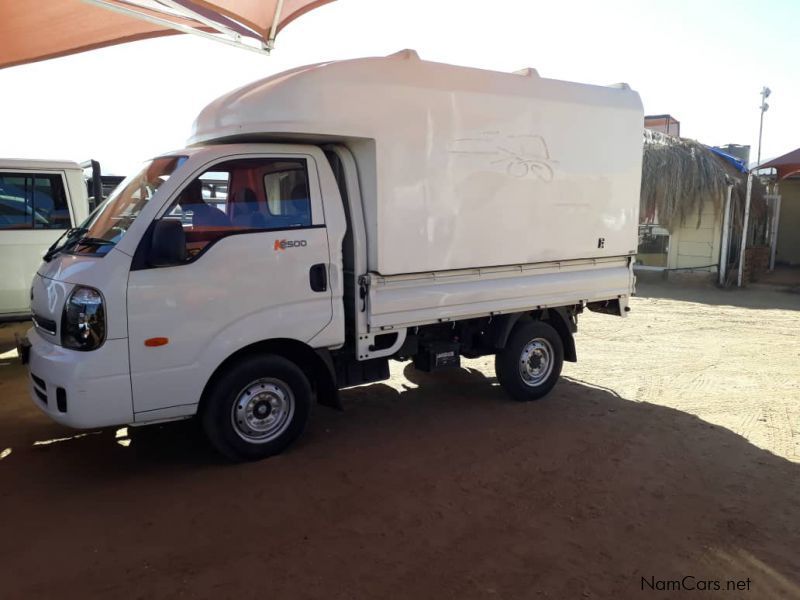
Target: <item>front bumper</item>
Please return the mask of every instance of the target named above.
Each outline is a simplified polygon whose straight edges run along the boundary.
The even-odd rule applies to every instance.
[[[43,338],[34,328],[26,333],[30,345],[28,366],[30,377],[29,385],[32,401],[53,420],[68,426],[81,429],[127,424],[133,422],[133,415],[127,339],[106,340],[102,347],[94,351],[84,352],[66,349]]]

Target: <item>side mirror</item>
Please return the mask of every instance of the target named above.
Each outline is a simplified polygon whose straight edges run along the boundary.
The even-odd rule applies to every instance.
[[[186,258],[186,236],[181,221],[169,219],[162,219],[154,223],[148,259],[149,264],[154,267],[165,267],[183,263]]]

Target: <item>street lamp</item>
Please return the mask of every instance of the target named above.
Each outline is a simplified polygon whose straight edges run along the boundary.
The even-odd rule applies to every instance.
[[[770,88],[764,86],[761,91],[762,103],[760,107],[761,112],[760,119],[760,123],[758,147],[757,160],[757,165],[760,165],[761,161],[761,148],[763,127],[763,123],[764,113],[769,109],[769,105],[765,100],[770,96],[771,92]]]

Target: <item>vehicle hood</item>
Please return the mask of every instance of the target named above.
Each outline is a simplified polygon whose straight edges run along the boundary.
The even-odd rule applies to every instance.
[[[41,277],[66,283],[80,283],[82,274],[89,270],[91,270],[100,259],[98,257],[73,255],[62,253],[55,255],[51,261],[42,263],[37,272]]]
[[[65,302],[76,285],[92,287],[100,292],[104,299],[107,323],[107,338],[111,339],[127,337],[126,292],[131,258],[127,255],[115,248],[103,257],[72,255],[66,253],[58,254],[49,262],[42,263],[34,279],[31,291],[31,309],[36,317],[54,322],[59,330]]]

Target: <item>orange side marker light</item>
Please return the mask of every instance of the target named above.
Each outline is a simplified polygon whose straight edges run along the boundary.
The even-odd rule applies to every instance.
[[[169,339],[165,337],[152,337],[154,338],[149,338],[144,341],[145,346],[150,347],[154,347],[163,346],[169,343]]]

